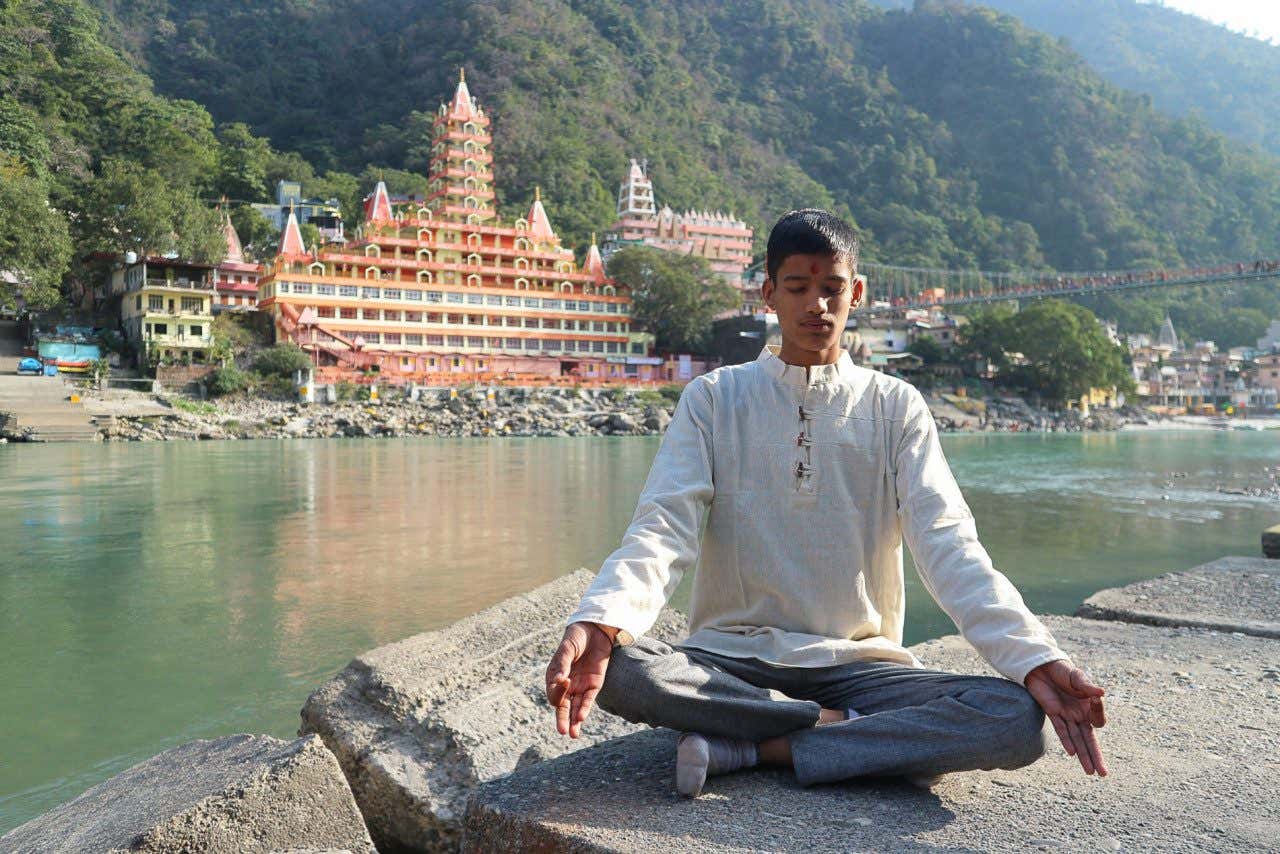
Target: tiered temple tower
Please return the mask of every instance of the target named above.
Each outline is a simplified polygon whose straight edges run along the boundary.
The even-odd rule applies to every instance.
[[[259,308],[272,313],[278,333],[313,351],[319,363],[353,370],[377,366],[383,375],[463,382],[489,379],[572,376],[578,381],[657,380],[662,376],[660,360],[651,356],[652,334],[631,330],[631,301],[625,287],[608,279],[594,241],[581,270],[554,230],[538,190],[526,216],[505,224],[495,210],[488,118],[470,95],[465,79],[460,79],[452,101],[440,107],[434,126],[428,197],[421,202],[392,199],[381,181],[365,201],[365,221],[350,245],[307,251],[291,216],[275,264],[261,282]]]
[[[429,193],[426,206],[440,219],[455,222],[479,223],[489,221],[495,217],[491,145],[490,120],[469,92],[465,79],[465,72],[461,72],[454,98],[447,104],[441,104],[433,124],[433,141],[429,172]]]

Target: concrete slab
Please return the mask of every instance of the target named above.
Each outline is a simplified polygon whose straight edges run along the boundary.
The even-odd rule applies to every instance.
[[[467,797],[476,785],[522,767],[641,729],[604,713],[593,716],[576,742],[557,735],[544,692],[545,667],[563,632],[563,624],[595,574],[583,569],[520,596],[514,597],[448,627],[365,653],[309,698],[302,712],[302,733],[318,733],[340,761],[377,846],[390,850],[456,850]],[[652,634],[673,640],[686,634],[684,617],[667,609]]]
[[[1077,611],[1077,616],[1156,625],[1200,627],[1280,639],[1280,563],[1263,558],[1225,557],[1207,564],[1118,588],[1105,589],[1088,598]]]
[[[0,837],[0,852],[36,853],[126,851],[161,852],[264,852],[303,848],[374,852],[373,846],[335,757],[314,737],[288,741],[262,736],[236,735],[210,741],[196,741],[165,752],[119,774],[70,801]]]
[[[1068,651],[1108,690],[1110,720],[1102,739],[1112,774],[1106,779],[1087,777],[1058,749],[1029,769],[949,775],[929,793],[888,779],[801,789],[787,772],[757,770],[713,779],[699,800],[682,800],[673,791],[674,732],[655,729],[558,758],[479,786],[467,812],[463,851],[534,850],[541,852],[678,852],[1022,851],[1027,850],[1254,851],[1272,848],[1280,837],[1280,646],[1271,640],[1191,629],[1050,617],[1045,620]],[[990,672],[962,639],[952,636],[913,648],[929,666],[964,672]]]

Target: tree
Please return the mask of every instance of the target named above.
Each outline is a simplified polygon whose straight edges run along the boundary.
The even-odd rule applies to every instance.
[[[248,205],[239,205],[231,208],[229,216],[241,242],[242,248],[247,257],[259,261],[265,260],[273,256],[279,240],[279,229],[258,210]]]
[[[981,359],[990,362],[998,373],[1006,371],[1010,364],[1007,350],[1014,336],[1013,321],[1016,315],[1012,307],[997,305],[971,316],[968,323],[964,325],[957,346],[958,353],[965,360]]]
[[[1021,352],[1025,361],[1014,372],[1028,387],[1038,391],[1047,398],[1060,403],[1080,397],[1091,388],[1115,386],[1127,390],[1132,382],[1124,361],[1125,349],[1110,340],[1096,316],[1086,308],[1060,300],[1046,300],[1027,307],[1012,319],[1010,349]]]
[[[0,273],[12,274],[18,281],[15,285],[0,277],[0,304],[13,304],[19,295],[29,307],[48,307],[58,302],[60,281],[69,268],[73,250],[67,222],[64,216],[50,207],[44,184],[28,174],[18,161],[0,152]]]
[[[217,192],[231,198],[247,202],[261,202],[269,198],[270,188],[267,181],[267,172],[272,160],[272,152],[267,140],[254,136],[247,125],[238,122],[222,125],[218,134],[221,145],[218,162]]]
[[[925,367],[930,367],[942,361],[946,356],[946,351],[934,338],[927,336],[920,336],[908,347],[908,351],[920,358]]]
[[[159,172],[122,159],[114,158],[105,162],[100,176],[90,190],[80,222],[81,242],[88,248],[121,253],[133,250],[141,256],[176,253],[184,259],[206,263],[218,263],[226,255],[219,215],[190,193],[173,188]]]
[[[741,294],[713,273],[705,259],[673,253],[649,247],[633,246],[621,250],[611,258],[608,267],[609,276],[631,289],[634,322],[654,333],[658,350],[703,352],[710,339],[712,319],[724,312],[736,308],[741,304]]]

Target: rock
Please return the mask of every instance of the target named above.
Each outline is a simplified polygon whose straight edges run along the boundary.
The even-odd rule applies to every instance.
[[[1261,545],[1263,554],[1266,558],[1275,559],[1280,559],[1280,524],[1269,528],[1264,531],[1261,536]]]
[[[637,429],[637,425],[634,419],[627,413],[616,412],[609,415],[607,425],[610,431],[614,433],[622,433],[635,432]]]
[[[570,400],[560,396],[555,396],[547,399],[547,407],[552,410],[564,414],[573,412],[575,408]]]
[[[753,850],[817,852],[938,850],[1016,852],[1058,840],[1067,850],[1250,851],[1272,849],[1280,833],[1275,794],[1280,784],[1280,765],[1273,761],[1280,744],[1280,704],[1267,699],[1271,684],[1257,677],[1276,657],[1276,642],[1265,638],[1049,616],[1044,620],[1068,652],[1108,690],[1109,722],[1099,735],[1112,772],[1108,778],[1086,777],[1054,740],[1048,756],[1026,769],[948,775],[928,793],[889,778],[801,788],[789,772],[761,769],[711,779],[702,797],[688,802],[673,793],[674,732],[658,729],[627,736],[536,765],[478,787],[465,816],[464,851],[615,852],[739,852]],[[962,638],[953,636],[912,647],[928,666],[958,672],[990,672]],[[1174,670],[1187,670],[1206,690],[1196,692],[1193,704],[1171,698]],[[1236,676],[1221,669],[1225,662],[1242,671]]]
[[[1171,573],[1118,588],[1105,589],[1089,597],[1077,611],[1077,616],[1158,625],[1200,627],[1280,639],[1280,564],[1264,558],[1228,557],[1182,572]]]
[[[336,759],[316,737],[285,741],[265,736],[235,735],[209,741],[197,741],[166,751],[105,781],[72,800],[0,837],[0,852],[146,851],[151,852],[260,852],[304,848],[373,852],[373,845]]]
[[[665,431],[671,419],[670,415],[666,410],[659,407],[650,407],[646,409],[643,426],[650,431],[661,432]]]
[[[466,799],[476,785],[530,764],[640,729],[606,713],[593,714],[575,742],[556,734],[544,692],[545,667],[562,634],[563,624],[594,575],[581,569],[526,594],[505,601],[442,630],[427,633],[365,653],[309,698],[302,712],[302,733],[318,733],[340,761],[375,841],[382,848],[428,851],[456,849]],[[671,640],[684,636],[684,618],[668,609],[660,618],[653,634]]]

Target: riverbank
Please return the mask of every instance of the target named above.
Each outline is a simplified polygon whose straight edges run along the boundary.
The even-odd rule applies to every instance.
[[[310,404],[242,396],[206,400],[183,394],[151,394],[119,390],[100,393],[86,392],[83,407],[98,425],[97,439],[108,441],[230,440],[241,439],[448,437],[554,437],[658,435],[665,431],[675,407],[676,396],[652,391],[569,389],[478,388],[457,390],[423,389],[412,399],[391,391],[384,399]],[[926,397],[940,432],[1000,433],[1109,431],[1164,422],[1142,408],[1098,409],[1086,417],[1073,410],[1058,412],[1032,406],[1020,398],[965,399],[947,395],[930,395]],[[10,441],[38,441],[38,437],[20,427],[3,435]]]

